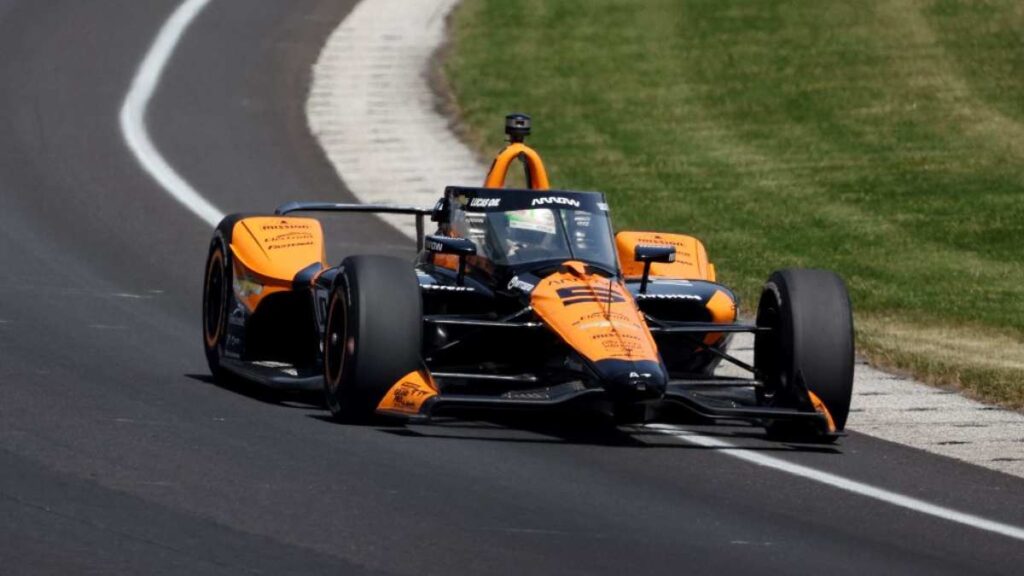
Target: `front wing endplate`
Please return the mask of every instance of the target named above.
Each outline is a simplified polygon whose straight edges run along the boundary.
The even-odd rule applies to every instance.
[[[377,407],[378,413],[408,416],[419,415],[426,402],[438,394],[436,386],[427,370],[420,369],[409,373],[398,380],[388,391]]]

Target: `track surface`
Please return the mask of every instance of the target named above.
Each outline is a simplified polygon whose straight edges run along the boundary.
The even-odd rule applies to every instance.
[[[936,574],[1016,573],[1024,560],[1024,543],[922,515],[762,468],[656,433],[631,433],[533,423],[454,422],[430,427],[351,427],[330,423],[321,407],[298,401],[277,402],[255,391],[224,389],[209,383],[200,345],[199,314],[201,275],[210,229],[166,196],[138,166],[124,145],[117,124],[118,108],[137,65],[174,1],[0,0],[0,300],[0,571],[5,574],[86,573],[385,573],[430,574],[798,572]],[[303,110],[308,70],[324,38],[351,6],[338,0],[214,0],[186,35],[151,106],[150,127],[157,144],[180,172],[224,211],[267,209],[291,198],[347,198],[306,131]],[[1024,526],[1023,481],[856,434],[834,450],[808,451],[747,437],[743,428],[718,428],[713,432],[754,449],[1001,522]],[[402,251],[406,240],[380,223],[350,221],[332,231],[332,258],[358,250]]]

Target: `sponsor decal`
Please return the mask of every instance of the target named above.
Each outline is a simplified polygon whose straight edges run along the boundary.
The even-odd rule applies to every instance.
[[[427,250],[435,252],[441,252],[444,250],[444,246],[442,243],[434,241],[427,241],[426,246]]]
[[[230,333],[226,335],[225,344],[224,356],[235,358],[239,358],[240,356],[238,350],[240,350],[242,346],[242,340],[235,335]]]
[[[278,224],[269,224],[261,225],[260,229],[266,231],[279,230],[306,230],[310,229],[310,224],[304,223],[290,223],[286,221],[283,221]]]
[[[577,321],[573,323],[573,326],[577,326],[584,322],[593,320],[606,318],[617,323],[628,323],[638,326],[629,315],[614,311],[610,312],[603,310],[599,312],[594,312],[581,316]]]
[[[501,198],[473,198],[470,202],[469,206],[471,207],[482,208],[499,207]]]
[[[602,211],[606,212],[609,210],[608,205],[607,203],[603,202],[598,202],[597,204],[597,208]]]
[[[636,297],[639,300],[686,300],[702,302],[703,300],[702,296],[691,294],[652,294],[649,293],[645,294],[637,294]]]
[[[294,231],[292,232],[288,232],[271,237],[265,238],[264,242],[274,242],[293,241],[297,239],[311,239],[313,235],[309,232]]]
[[[535,288],[535,285],[522,280],[517,276],[513,276],[509,282],[507,286],[507,290],[519,290],[528,293],[532,292]]]
[[[614,303],[625,302],[625,298],[617,292],[607,287],[577,286],[570,286],[572,287],[561,288],[556,291],[564,306],[569,306],[575,304],[591,302],[610,302]]]
[[[637,356],[643,356],[643,345],[638,341],[616,340],[605,339],[600,342],[609,354],[617,356],[623,356],[630,358]]]
[[[681,256],[692,257],[692,254],[684,249],[689,247],[689,243],[684,240],[673,238],[665,238],[660,235],[654,235],[652,236],[642,236],[637,238],[636,245],[674,246],[677,250],[677,256]]]
[[[278,245],[272,245],[267,247],[268,251],[285,249],[289,248],[293,248],[305,246],[311,246],[315,243],[311,241],[309,242],[304,242],[290,243]]]
[[[377,406],[378,410],[412,414],[418,413],[425,401],[438,394],[429,380],[429,376],[420,371],[414,371],[406,375],[393,386]]]
[[[625,340],[640,340],[639,336],[632,334],[616,332],[608,332],[606,333],[602,333],[591,336],[591,338],[595,340],[612,339],[616,339],[621,338]]]
[[[295,231],[288,232],[264,239],[264,243],[268,251],[314,245],[313,234],[309,232]]]
[[[549,196],[545,197],[537,198],[532,201],[531,206],[559,205],[575,207],[580,207],[580,202],[571,198],[556,196]]]
[[[427,396],[430,395],[430,391],[422,389],[416,382],[402,381],[394,391],[393,400],[395,407],[400,409],[405,408],[418,409]]]
[[[587,322],[577,322],[573,323],[573,327],[579,330],[611,329],[624,330],[639,330],[640,326],[636,322],[617,320],[595,320]]]
[[[423,284],[420,289],[437,291],[460,292],[474,292],[476,288],[465,286],[443,285],[435,284]]]

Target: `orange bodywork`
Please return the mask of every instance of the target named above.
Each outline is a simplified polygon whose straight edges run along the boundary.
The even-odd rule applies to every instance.
[[[816,411],[824,415],[827,421],[828,430],[831,434],[836,432],[836,426],[832,416],[824,403],[817,395],[810,391],[808,391],[809,396],[813,406]]]
[[[389,390],[377,407],[377,412],[394,413],[404,415],[417,415],[426,401],[438,394],[437,387],[429,373],[421,369],[407,374],[397,381]]]
[[[485,180],[484,188],[503,188],[507,174],[514,160],[521,159],[525,162],[530,178],[531,188],[539,190],[546,190],[550,188],[547,173],[539,154],[527,145],[518,143],[511,143],[497,155]]]
[[[327,266],[321,225],[316,219],[308,218],[268,216],[243,218],[234,225],[231,238],[231,249],[234,261],[234,289],[237,299],[244,304],[249,311],[253,311],[262,299],[271,294],[292,289],[292,281],[297,273],[312,264],[318,263]]]
[[[666,278],[684,280],[698,280],[714,282],[716,278],[714,266],[709,261],[706,250],[701,241],[688,235],[653,232],[622,231],[616,234],[616,248],[624,277],[635,279],[643,275],[644,264],[635,261],[634,254],[637,245],[650,245],[673,246],[676,250],[675,261],[670,263],[652,263],[650,273],[651,278]],[[712,323],[726,324],[736,322],[737,310],[736,302],[726,292],[719,290],[705,303]],[[708,333],[704,339],[704,343],[709,346],[721,341],[726,336],[722,333]]]
[[[616,246],[623,275],[628,278],[640,278],[643,273],[643,264],[634,260],[634,250],[637,245],[649,245],[674,246],[676,250],[675,262],[670,263],[652,263],[650,273],[651,277],[663,277],[681,279],[715,281],[715,271],[713,265],[709,262],[706,250],[700,240],[687,235],[652,232],[623,231],[616,234]]]
[[[632,296],[618,280],[585,273],[584,264],[577,262],[566,262],[564,271],[553,274],[540,281],[531,294],[531,305],[539,317],[568,344],[590,361],[609,359],[659,361],[657,348]]]
[[[728,324],[736,321],[738,313],[737,306],[735,300],[724,291],[718,290],[714,294],[704,305],[709,312],[711,317],[711,322],[719,324]],[[703,340],[706,345],[712,345],[724,339],[725,333],[708,333]]]

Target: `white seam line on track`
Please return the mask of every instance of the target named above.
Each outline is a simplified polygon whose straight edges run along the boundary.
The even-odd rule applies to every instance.
[[[643,428],[674,437],[688,443],[702,447],[720,449],[721,453],[751,463],[824,484],[836,488],[920,513],[1018,540],[1024,541],[1024,528],[1002,523],[942,506],[830,473],[743,448],[723,440],[667,425],[652,424]]]
[[[120,125],[124,139],[142,167],[177,201],[211,226],[216,226],[225,215],[197,191],[169,164],[152,141],[146,125],[146,116],[148,105],[161,79],[163,73],[179,41],[198,14],[209,4],[211,0],[187,0],[178,6],[161,28],[134,76],[120,112]]]

